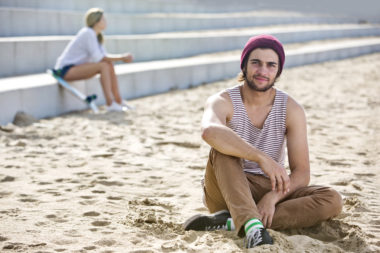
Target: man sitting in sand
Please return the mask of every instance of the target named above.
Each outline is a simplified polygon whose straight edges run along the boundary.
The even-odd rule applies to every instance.
[[[250,38],[242,51],[241,60],[241,72],[237,80],[243,83],[211,96],[207,101],[202,121],[202,137],[211,147],[203,184],[205,205],[213,215],[195,215],[185,222],[185,230],[214,230],[218,229],[237,230],[239,236],[246,236],[246,247],[251,248],[257,245],[274,243],[266,228],[278,230],[284,229],[309,227],[340,214],[342,207],[342,199],[339,193],[329,187],[315,186],[308,186],[310,178],[310,170],[307,137],[306,118],[303,108],[289,95],[273,86],[283,69],[285,58],[283,46],[275,37],[268,35],[261,35]],[[290,171],[289,176],[284,166],[285,144],[287,149]]]

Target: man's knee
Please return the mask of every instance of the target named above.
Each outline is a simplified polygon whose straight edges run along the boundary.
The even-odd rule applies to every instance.
[[[326,219],[334,217],[340,214],[342,210],[343,205],[343,201],[341,195],[335,190],[331,188],[326,188],[325,190],[325,194],[324,194],[328,204],[326,206],[326,214],[325,212],[326,218],[325,216]]]
[[[241,158],[228,155],[225,154],[218,151],[213,148],[212,148],[210,152],[210,158],[212,162],[213,167],[215,168],[214,164],[215,165],[221,165],[221,167],[225,167],[222,165],[233,164],[240,167],[244,166],[243,165],[243,162]]]

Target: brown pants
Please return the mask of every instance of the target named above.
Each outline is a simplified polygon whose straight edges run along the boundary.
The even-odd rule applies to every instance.
[[[234,221],[239,236],[244,236],[244,225],[246,221],[252,218],[262,219],[256,205],[267,192],[271,191],[271,186],[270,179],[264,176],[244,172],[242,166],[242,159],[220,153],[214,149],[211,149],[208,163],[206,169],[204,185],[205,197],[205,202],[208,208],[211,213],[225,209],[229,211]],[[309,227],[339,214],[342,208],[342,199],[339,193],[329,187],[313,186],[299,188],[288,196],[288,197],[277,204],[272,222],[271,229],[279,230],[283,229]]]

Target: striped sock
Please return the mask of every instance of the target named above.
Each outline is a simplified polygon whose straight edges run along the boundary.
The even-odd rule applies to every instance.
[[[257,229],[264,228],[264,227],[262,223],[259,219],[252,219],[248,220],[245,224],[244,229],[245,227],[245,234],[247,235],[251,232]]]
[[[228,218],[227,221],[226,226],[227,224],[227,231],[231,231],[235,230],[235,226],[232,218]]]

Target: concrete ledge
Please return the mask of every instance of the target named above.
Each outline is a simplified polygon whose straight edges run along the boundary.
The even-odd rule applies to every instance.
[[[0,0],[0,7],[32,8],[39,9],[47,9],[77,11],[83,12],[89,8],[94,6],[98,6],[102,8],[108,13],[141,13],[162,12],[171,13],[175,12],[188,13],[200,13],[227,12],[248,11],[252,10],[261,11],[273,10],[282,11],[293,11],[305,13],[326,13],[337,16],[338,15],[351,16],[361,20],[366,20],[374,22],[380,22],[380,2],[376,0],[346,1],[348,0],[321,0],[317,1],[313,0],[289,0],[285,1],[273,0],[260,1],[244,0],[233,1],[229,0],[111,0],[67,0],[63,1],[51,0]]]
[[[106,14],[108,25],[106,33],[109,35],[126,34],[141,34],[163,32],[231,28],[246,27],[280,24],[319,23],[343,23],[356,22],[358,19],[346,17],[322,16],[304,15],[296,13],[250,12],[243,12],[239,13],[229,13],[199,14],[195,13],[187,14],[149,13],[151,14]],[[0,36],[31,36],[54,35],[74,35],[84,25],[83,20],[84,12],[75,12],[35,9],[7,8],[2,7],[0,10]]]
[[[210,12],[222,12],[245,11],[248,9],[254,10],[255,6],[247,4],[247,1],[241,1],[235,2],[219,0],[219,4],[215,4],[215,2],[206,0],[127,0],[111,0],[113,1],[105,0],[67,0],[63,1],[41,0],[0,0],[0,6],[5,7],[27,8],[65,10],[84,11],[93,6],[97,6],[103,8],[106,12],[123,13],[138,13],[161,12],[181,12],[186,13],[190,12],[192,13],[201,12],[205,13]]]
[[[222,56],[204,57],[141,63],[117,66],[116,70],[119,77],[119,82],[122,96],[127,99],[142,97],[175,89],[183,89],[209,82],[235,77],[239,71],[239,54]],[[7,78],[0,80],[0,124],[6,124],[12,121],[17,111],[23,111],[37,118],[52,117],[69,111],[85,109],[85,105],[70,94],[60,88],[52,77],[46,74],[41,74],[23,77]],[[380,52],[380,38],[370,38],[372,39],[351,40],[349,41],[311,46],[287,51],[286,68],[291,67],[358,56],[364,54]],[[99,97],[98,104],[105,104],[97,77],[89,80],[72,83],[77,88],[88,94],[97,93]]]
[[[201,54],[241,49],[250,37],[258,34],[269,33],[277,37],[284,43],[292,43],[337,38],[368,36],[380,36],[380,25],[353,25],[310,25],[288,26],[253,28],[234,30],[218,30],[208,31],[164,33],[143,35],[111,36],[106,36],[106,47],[109,53],[114,53],[133,52],[136,62],[167,59],[185,57]],[[0,53],[3,57],[0,58],[0,77],[4,77],[37,73],[43,72],[48,68],[54,67],[56,60],[65,47],[73,36],[62,36],[58,37],[50,36],[46,37],[22,37],[0,38]]]

